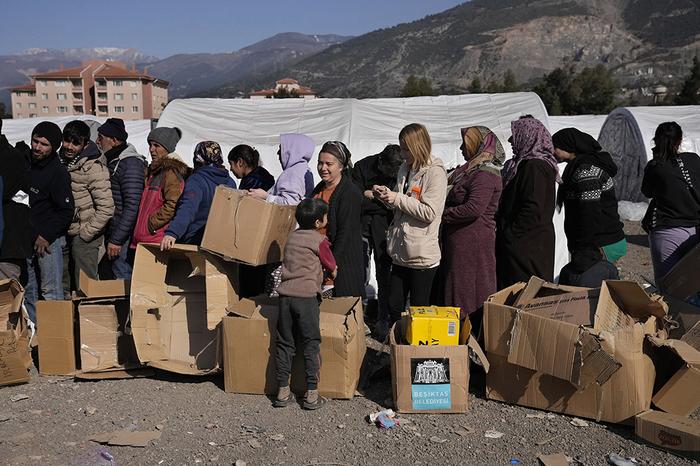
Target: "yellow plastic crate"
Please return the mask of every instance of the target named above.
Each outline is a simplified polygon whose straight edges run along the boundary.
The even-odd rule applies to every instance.
[[[431,346],[438,345],[458,345],[460,334],[460,308],[454,307],[446,307],[429,306],[425,307],[410,307],[409,312],[409,320],[406,335],[409,345],[427,345]]]

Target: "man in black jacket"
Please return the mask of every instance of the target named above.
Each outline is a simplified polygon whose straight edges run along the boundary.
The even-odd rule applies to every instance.
[[[107,257],[111,262],[111,272],[115,279],[131,279],[133,258],[129,253],[129,246],[138,215],[138,211],[144,187],[147,164],[145,157],[137,153],[133,145],[126,143],[128,137],[123,120],[115,118],[108,118],[106,122],[98,128],[97,144],[105,155],[109,171],[114,205],[114,215],[109,225],[107,235]]]
[[[61,163],[57,153],[62,141],[62,132],[56,124],[44,121],[38,124],[32,132],[31,145],[31,164],[29,180],[29,201],[31,209],[32,235],[34,242],[34,256],[28,260],[28,281],[25,294],[27,309],[31,320],[36,323],[35,304],[40,296],[45,300],[64,300],[62,279],[63,267],[62,248],[65,243],[65,235],[74,215],[74,202],[71,187],[71,179],[66,169]]]
[[[377,327],[377,334],[381,339],[388,331],[389,316],[388,299],[388,291],[392,260],[386,252],[386,234],[388,226],[392,222],[393,211],[374,197],[372,189],[374,185],[382,185],[394,190],[397,180],[397,174],[402,161],[399,145],[386,145],[381,153],[362,159],[355,164],[352,170],[352,178],[355,183],[363,192],[362,212],[363,246],[365,255],[366,285],[369,281],[369,266],[370,254],[374,255],[375,272],[377,283],[378,312]]]
[[[15,279],[21,281],[26,285],[26,260],[33,255],[33,244],[31,236],[27,233],[31,231],[28,182],[30,162],[22,153],[11,146],[5,136],[1,134],[2,122],[0,118],[0,176],[3,182],[2,199],[2,207],[4,226],[2,241],[0,245],[0,279]]]

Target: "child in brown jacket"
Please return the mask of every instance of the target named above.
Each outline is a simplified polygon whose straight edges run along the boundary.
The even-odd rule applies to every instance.
[[[321,364],[320,353],[320,311],[319,307],[324,268],[335,278],[337,271],[337,266],[327,238],[318,231],[327,225],[328,205],[321,199],[305,199],[298,204],[295,215],[299,228],[290,234],[285,246],[279,293],[279,315],[277,324],[276,357],[277,377],[279,390],[273,406],[284,407],[296,401],[290,390],[289,383],[293,359],[296,351],[295,341],[299,341],[304,353],[307,391],[302,405],[304,409],[314,410],[322,406],[327,400],[318,394],[318,383]]]

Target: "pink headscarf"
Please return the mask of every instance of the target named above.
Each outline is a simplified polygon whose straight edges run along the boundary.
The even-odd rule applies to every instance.
[[[506,162],[502,171],[503,185],[504,187],[515,178],[519,166],[522,161],[527,160],[536,159],[541,160],[549,164],[556,176],[556,182],[561,184],[562,180],[559,174],[558,163],[554,154],[554,148],[551,135],[544,125],[534,117],[523,117],[511,123],[512,137],[512,145],[514,156]]]

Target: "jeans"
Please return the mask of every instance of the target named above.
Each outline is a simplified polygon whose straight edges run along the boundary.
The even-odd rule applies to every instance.
[[[132,266],[133,254],[130,254],[130,248],[131,238],[129,238],[121,247],[120,255],[112,261],[112,272],[115,279],[119,279],[130,280],[132,275],[133,270]]]
[[[437,266],[429,269],[415,269],[394,265],[392,267],[390,278],[390,291],[389,302],[391,323],[398,321],[405,309],[408,295],[410,294],[410,306],[429,306],[433,280],[438,268]]]
[[[65,237],[60,237],[50,244],[46,254],[43,257],[35,256],[27,260],[28,274],[28,282],[25,291],[25,302],[29,316],[32,322],[36,322],[36,303],[39,299],[48,300],[64,300],[62,276],[63,274],[63,260],[62,249],[65,242]]]
[[[280,296],[279,305],[279,312],[277,324],[276,349],[276,364],[278,387],[288,387],[292,368],[292,363],[297,349],[296,345],[297,341],[301,344],[305,360],[306,390],[317,390],[321,365],[320,346],[321,339],[320,330],[320,320],[319,299],[315,297],[305,298]]]

